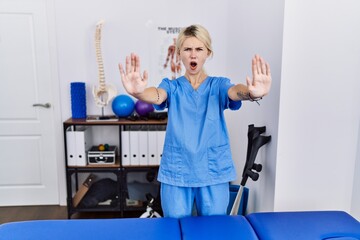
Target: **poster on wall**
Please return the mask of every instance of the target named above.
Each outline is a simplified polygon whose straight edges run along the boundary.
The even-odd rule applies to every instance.
[[[151,65],[150,73],[151,85],[158,86],[163,78],[175,79],[183,75],[185,71],[180,59],[176,53],[176,45],[177,37],[182,27],[164,26],[154,26],[150,32],[152,41],[151,42],[151,55]]]

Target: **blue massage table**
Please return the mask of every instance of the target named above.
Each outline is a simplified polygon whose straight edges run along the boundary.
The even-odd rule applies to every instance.
[[[198,240],[202,239],[211,240],[227,239],[248,240],[349,240],[360,240],[360,222],[345,212],[341,211],[314,211],[310,212],[281,212],[253,213],[246,216],[239,215],[235,216],[226,216],[188,217],[180,219],[166,218],[144,218],[102,219],[80,220],[41,220],[7,223],[0,225],[0,240],[41,240],[45,239],[58,240],[77,240],[84,239],[88,240],[95,239],[109,240],[113,239],[136,240],[150,240],[154,239],[178,240],[182,239],[187,240]]]

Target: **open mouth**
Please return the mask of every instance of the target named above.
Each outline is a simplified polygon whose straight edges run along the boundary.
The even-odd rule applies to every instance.
[[[190,62],[190,66],[192,70],[195,70],[197,66],[197,63],[195,62]]]

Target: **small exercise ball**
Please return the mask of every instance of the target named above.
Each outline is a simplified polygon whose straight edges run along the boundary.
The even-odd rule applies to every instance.
[[[116,116],[121,117],[127,117],[131,115],[133,113],[135,106],[134,100],[129,96],[127,95],[121,94],[114,98],[112,104],[112,109]]]
[[[149,113],[154,111],[154,109],[153,105],[140,100],[138,100],[135,105],[135,109],[136,113],[140,116],[145,116]]]

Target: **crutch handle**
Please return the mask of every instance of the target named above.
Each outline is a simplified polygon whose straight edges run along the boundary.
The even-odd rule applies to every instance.
[[[257,181],[259,178],[259,174],[250,170],[247,170],[246,173],[253,181]]]
[[[263,165],[254,163],[252,167],[252,169],[256,170],[257,172],[261,172],[262,170],[262,166]]]

